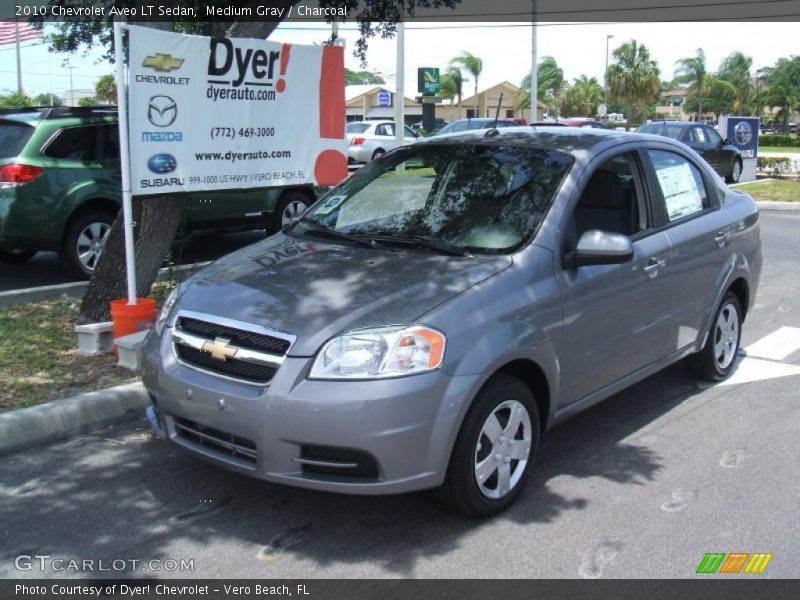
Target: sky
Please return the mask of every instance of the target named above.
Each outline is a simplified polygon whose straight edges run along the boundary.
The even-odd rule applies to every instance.
[[[753,69],[773,65],[778,58],[800,54],[797,35],[798,23],[730,23],[685,23],[611,23],[569,24],[541,23],[537,30],[539,56],[553,55],[570,81],[582,74],[597,77],[602,85],[606,56],[606,36],[611,34],[610,51],[632,38],[645,44],[660,67],[662,80],[671,80],[676,60],[694,55],[699,46],[705,51],[710,70],[716,70],[724,57],[737,50],[753,57]],[[451,59],[463,50],[481,57],[484,65],[478,86],[483,89],[505,80],[518,85],[523,76],[531,71],[531,26],[521,23],[462,23],[412,23],[405,28],[405,96],[416,96],[416,68],[425,66],[445,68]],[[72,84],[75,89],[93,88],[98,77],[113,72],[113,66],[99,58],[102,53],[98,50],[70,55],[49,53],[45,44],[29,42],[22,47],[23,88],[33,95],[50,92],[63,96],[70,87],[70,70],[66,68],[67,60],[72,67]],[[324,23],[310,24],[287,23],[279,27],[270,38],[274,41],[308,44],[319,43],[330,36],[330,26]],[[396,76],[396,40],[372,39],[369,43],[367,70],[381,72],[393,83]],[[15,48],[10,45],[0,47],[0,93],[16,90]],[[346,40],[346,67],[361,71],[359,61],[352,54],[358,35],[353,25],[343,24],[339,35]],[[466,84],[467,96],[473,91],[474,81]]]

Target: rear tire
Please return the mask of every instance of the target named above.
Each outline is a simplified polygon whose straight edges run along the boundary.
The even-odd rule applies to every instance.
[[[91,277],[107,240],[115,217],[107,212],[96,210],[90,210],[74,218],[68,227],[60,254],[61,259],[70,270],[82,279],[87,279]]]
[[[0,263],[13,265],[18,264],[23,264],[32,258],[36,253],[36,251],[24,250],[18,250],[0,250]]]
[[[499,513],[512,504],[522,491],[529,476],[540,438],[539,414],[534,397],[527,385],[515,377],[498,374],[484,386],[468,411],[455,442],[443,486],[439,489],[439,496],[451,509],[470,517],[488,517]]]
[[[732,372],[735,366],[740,343],[742,318],[741,307],[737,296],[729,290],[725,295],[713,319],[711,328],[704,347],[698,352],[687,357],[687,363],[692,374],[699,379],[716,382],[726,379]]]
[[[383,149],[378,149],[376,150],[375,150],[372,156],[372,160],[375,160],[381,157],[386,153]]]

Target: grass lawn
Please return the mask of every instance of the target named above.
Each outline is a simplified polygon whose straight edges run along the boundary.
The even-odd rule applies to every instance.
[[[796,180],[770,180],[746,185],[738,187],[738,189],[751,195],[758,201],[787,201],[800,202],[800,182]]]
[[[792,147],[770,146],[759,146],[758,149],[759,153],[764,152],[774,153],[778,153],[789,156],[795,154],[800,154],[800,147]]]
[[[74,322],[79,310],[79,300],[64,299],[37,303],[30,303],[0,309],[0,411],[20,408],[132,381],[137,377],[131,371],[117,367],[115,354],[86,357],[76,355],[77,339],[74,330]]]

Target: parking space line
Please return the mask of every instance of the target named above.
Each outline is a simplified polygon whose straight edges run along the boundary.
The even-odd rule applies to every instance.
[[[778,361],[782,361],[792,354],[800,349],[800,328],[784,326],[759,340],[745,349],[747,356]]]
[[[729,378],[717,384],[717,386],[724,386],[735,385],[764,380],[796,375],[800,375],[800,366],[756,358],[750,357],[748,351],[748,356],[740,357],[734,372]]]

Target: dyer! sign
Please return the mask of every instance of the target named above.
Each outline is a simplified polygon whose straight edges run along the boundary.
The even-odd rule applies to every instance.
[[[129,122],[132,194],[154,194],[221,189],[282,186],[305,184],[334,185],[348,175],[345,151],[344,62],[342,48],[291,45],[252,39],[218,39],[169,33],[129,25]]]

